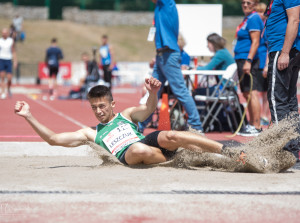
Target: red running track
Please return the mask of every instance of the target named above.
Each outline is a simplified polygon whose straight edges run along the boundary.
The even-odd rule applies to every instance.
[[[45,93],[47,86],[24,85],[22,86],[14,86],[13,91],[17,92],[19,88],[25,88],[29,91],[34,89],[41,92],[37,94],[14,93],[12,98],[6,99],[0,101],[0,121],[1,125],[0,132],[0,141],[26,141],[33,142],[42,140],[34,131],[24,119],[14,114],[14,106],[17,100],[23,100],[29,103],[32,113],[40,122],[48,127],[55,132],[75,131],[85,126],[96,126],[98,122],[90,108],[88,101],[80,100],[57,100],[52,101],[48,100],[42,100],[42,97],[46,95]],[[141,94],[141,87],[133,87],[128,85],[126,86],[120,86],[113,89],[114,100],[117,102],[115,111],[119,112],[128,107],[138,105]],[[221,133],[217,132],[206,133],[206,136],[211,139],[220,141],[231,140],[242,142],[249,140],[249,138],[238,136],[231,138],[226,137],[232,134],[229,132],[225,132]],[[61,86],[58,90],[58,95],[66,95],[71,88]],[[145,134],[155,130],[153,129],[146,129]]]

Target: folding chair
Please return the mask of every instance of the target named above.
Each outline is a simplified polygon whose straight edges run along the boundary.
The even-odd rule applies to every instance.
[[[202,124],[205,132],[208,132],[210,127],[216,120],[219,125],[222,132],[223,129],[217,117],[221,111],[225,111],[228,125],[231,131],[234,132],[234,129],[237,129],[239,124],[236,118],[235,112],[237,111],[241,120],[242,116],[242,109],[241,109],[237,93],[235,92],[234,88],[237,84],[237,66],[234,62],[234,64],[229,65],[222,76],[222,78],[215,87],[213,92],[209,95],[194,95],[194,100],[197,102],[205,102],[207,106],[206,107],[207,112],[203,121]],[[231,118],[234,122],[232,124]],[[222,89],[219,88],[223,85]]]

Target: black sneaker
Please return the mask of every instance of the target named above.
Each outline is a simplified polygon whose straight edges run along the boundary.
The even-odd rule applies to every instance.
[[[247,137],[250,136],[248,137],[253,136],[258,136],[262,131],[262,127],[261,129],[257,129],[253,126],[251,125],[247,125],[246,127],[240,130],[237,134],[238,135]]]

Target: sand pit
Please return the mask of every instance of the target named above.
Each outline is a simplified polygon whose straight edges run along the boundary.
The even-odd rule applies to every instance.
[[[298,222],[300,215],[299,201],[300,191],[300,170],[291,169],[284,173],[274,174],[237,173],[224,171],[217,171],[213,168],[207,167],[194,170],[170,167],[132,168],[121,165],[103,166],[101,160],[93,156],[32,156],[20,157],[1,157],[0,163],[3,168],[0,169],[0,197],[2,208],[0,214],[0,222],[140,222],[255,222],[259,221],[270,222]]]
[[[299,197],[300,193],[300,170],[299,165],[289,168],[295,161],[280,148],[289,138],[297,137],[290,128],[282,131],[274,127],[254,140],[240,147],[234,147],[238,153],[243,148],[249,155],[256,154],[254,161],[248,160],[249,164],[243,165],[239,162],[221,155],[204,153],[200,154],[192,153],[185,150],[179,150],[173,160],[156,166],[140,166],[130,167],[122,165],[118,160],[99,147],[92,144],[93,150],[86,148],[74,148],[75,152],[61,148],[53,148],[44,143],[1,143],[0,164],[0,222],[263,222],[298,222],[300,217]],[[255,166],[258,155],[268,159],[269,166]],[[259,143],[263,140],[269,140],[266,145]],[[267,174],[250,173],[248,172],[258,172]],[[262,149],[257,151],[256,146]],[[285,138],[282,142],[281,136]],[[27,151],[25,155],[22,151]]]
[[[237,172],[271,173],[276,173],[283,172],[295,165],[296,159],[292,153],[283,150],[283,147],[291,140],[300,136],[295,130],[294,122],[290,120],[285,120],[276,125],[272,126],[257,137],[250,141],[237,147],[232,147],[232,158],[217,154],[205,153],[195,153],[185,149],[179,148],[173,159],[167,162],[151,166],[171,167],[180,168],[193,169],[196,167],[211,167],[217,169],[221,169],[226,171]],[[123,165],[116,158],[112,156],[105,150],[94,143],[87,143],[93,150],[98,157],[103,161],[103,165]],[[246,163],[239,162],[237,161],[242,150],[247,154]],[[135,168],[142,167],[144,165],[139,165]]]

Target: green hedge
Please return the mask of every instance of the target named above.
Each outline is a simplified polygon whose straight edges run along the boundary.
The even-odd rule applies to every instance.
[[[133,11],[153,11],[155,5],[149,0],[0,0],[0,2],[10,2],[16,5],[35,6],[44,6],[50,3],[50,15],[51,11],[55,14],[61,14],[62,7],[67,6],[76,6],[82,9],[94,10],[110,10]],[[179,4],[223,4],[223,15],[242,15],[240,0],[174,0]],[[267,0],[260,0],[266,3],[269,1]]]

